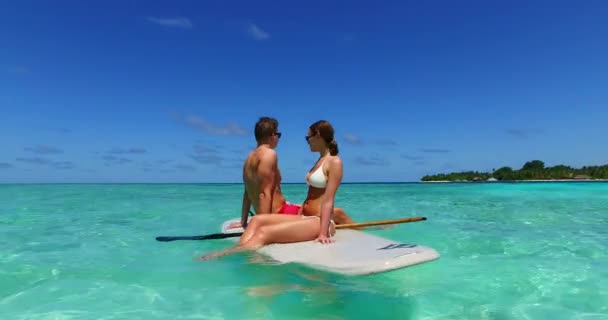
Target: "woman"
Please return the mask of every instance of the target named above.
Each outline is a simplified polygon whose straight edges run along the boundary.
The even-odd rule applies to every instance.
[[[343,172],[342,161],[338,155],[338,145],[334,138],[334,130],[331,124],[323,119],[314,123],[309,127],[306,138],[312,152],[319,152],[319,158],[307,175],[305,180],[309,186],[307,197],[298,215],[270,214],[262,214],[254,216],[249,223],[236,246],[222,251],[207,254],[201,257],[202,261],[241,251],[254,250],[271,243],[288,243],[315,240],[324,244],[334,242],[331,238],[335,233],[335,224],[332,217],[334,212],[345,222],[352,222],[340,208],[334,208],[335,195],[341,183]]]

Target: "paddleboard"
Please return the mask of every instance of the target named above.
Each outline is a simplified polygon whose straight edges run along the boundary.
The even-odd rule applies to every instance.
[[[272,244],[264,246],[256,251],[268,256],[279,263],[299,263],[317,269],[345,275],[367,275],[390,271],[432,261],[440,257],[439,253],[432,248],[420,245],[396,241],[358,230],[348,229],[337,229],[334,238],[335,242],[328,244],[322,244],[314,241],[280,244]],[[243,232],[242,228],[229,228],[230,224],[240,221],[240,219],[231,219],[221,224],[221,232],[226,233]],[[237,242],[238,238],[226,238]]]

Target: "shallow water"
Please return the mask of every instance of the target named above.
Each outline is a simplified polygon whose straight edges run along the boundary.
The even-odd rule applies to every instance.
[[[296,265],[278,265],[258,254],[241,254],[213,261],[194,261],[193,257],[230,246],[229,240],[158,242],[153,238],[160,235],[193,235],[219,232],[221,222],[238,216],[242,189],[241,185],[0,185],[0,319],[369,319],[373,316],[385,319],[608,319],[608,183],[568,183],[397,184],[345,184],[340,188],[337,201],[357,222],[424,215],[428,221],[398,225],[391,229],[368,231],[391,239],[433,247],[442,255],[439,260],[387,273],[358,277],[341,276]],[[284,185],[283,190],[290,202],[301,202],[305,195],[305,185]]]

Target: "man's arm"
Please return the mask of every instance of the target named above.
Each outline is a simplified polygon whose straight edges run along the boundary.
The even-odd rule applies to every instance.
[[[258,176],[260,180],[259,209],[261,213],[271,213],[274,190],[276,186],[275,181],[276,176],[277,158],[276,152],[274,150],[270,150],[261,157],[258,167]]]
[[[247,194],[247,192],[246,187],[243,193],[242,205],[241,220],[241,226],[246,229],[248,219],[249,211],[249,210],[251,206],[251,202]]]

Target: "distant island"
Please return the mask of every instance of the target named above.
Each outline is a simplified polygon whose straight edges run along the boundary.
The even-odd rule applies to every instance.
[[[574,168],[563,165],[559,165],[551,167],[545,167],[544,162],[540,160],[533,160],[525,163],[520,170],[515,170],[508,166],[502,167],[496,170],[493,169],[491,173],[487,172],[470,171],[431,175],[425,175],[420,180],[424,182],[451,182],[468,181],[472,182],[491,181],[560,181],[601,180],[608,180],[608,165],[596,166],[585,166],[581,168]]]

